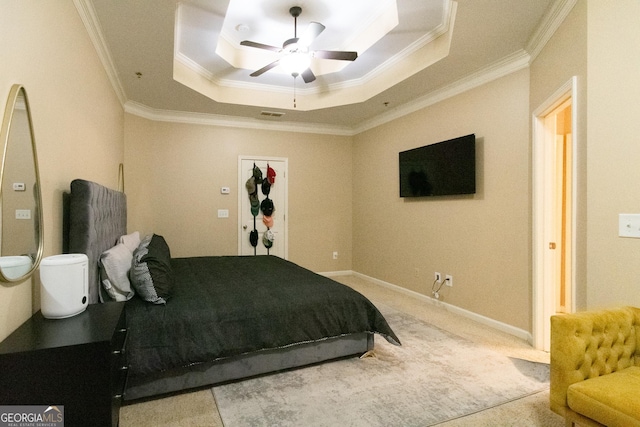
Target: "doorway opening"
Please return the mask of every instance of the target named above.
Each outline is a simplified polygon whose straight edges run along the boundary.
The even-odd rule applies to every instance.
[[[533,113],[533,229],[534,346],[539,349],[550,351],[550,317],[555,314],[573,312],[575,305],[575,193],[575,160],[576,156],[575,115],[576,77],[562,87]]]

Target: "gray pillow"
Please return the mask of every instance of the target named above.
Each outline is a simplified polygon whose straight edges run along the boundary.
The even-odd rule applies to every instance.
[[[129,278],[129,273],[132,263],[132,254],[124,244],[120,243],[115,246],[102,253],[99,260],[100,274],[100,278],[103,288],[111,299],[117,301],[125,301],[130,299],[134,294]]]
[[[140,245],[133,254],[132,265],[130,274],[131,278],[131,282],[137,293],[141,297],[146,301],[156,304],[165,304],[171,294],[173,286],[173,276],[171,264],[170,250],[163,237],[155,234],[146,237],[142,240]]]
[[[141,243],[140,235],[138,231],[136,231],[129,234],[120,237],[118,243],[124,244],[130,251],[133,255],[133,253]]]

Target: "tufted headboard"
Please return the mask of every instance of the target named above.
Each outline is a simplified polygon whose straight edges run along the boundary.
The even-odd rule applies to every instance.
[[[72,180],[70,187],[71,191],[68,199],[67,226],[68,232],[66,245],[69,253],[83,253],[87,255],[89,262],[89,304],[100,302],[100,289],[98,261],[102,253],[116,244],[119,237],[126,234],[126,219],[127,215],[126,196],[123,192],[113,190],[93,182],[80,179]]]

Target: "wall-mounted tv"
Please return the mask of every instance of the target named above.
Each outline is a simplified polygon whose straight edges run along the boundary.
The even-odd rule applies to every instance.
[[[476,193],[476,170],[475,133],[465,136],[401,152],[399,154],[400,197],[421,197],[472,194]]]

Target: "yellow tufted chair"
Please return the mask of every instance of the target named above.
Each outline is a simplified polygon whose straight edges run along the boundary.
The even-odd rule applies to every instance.
[[[578,424],[582,427],[596,426],[621,427],[640,427],[640,309],[632,307],[625,307],[621,309],[594,311],[551,316],[551,349],[550,406],[553,411],[564,416],[568,427]]]

